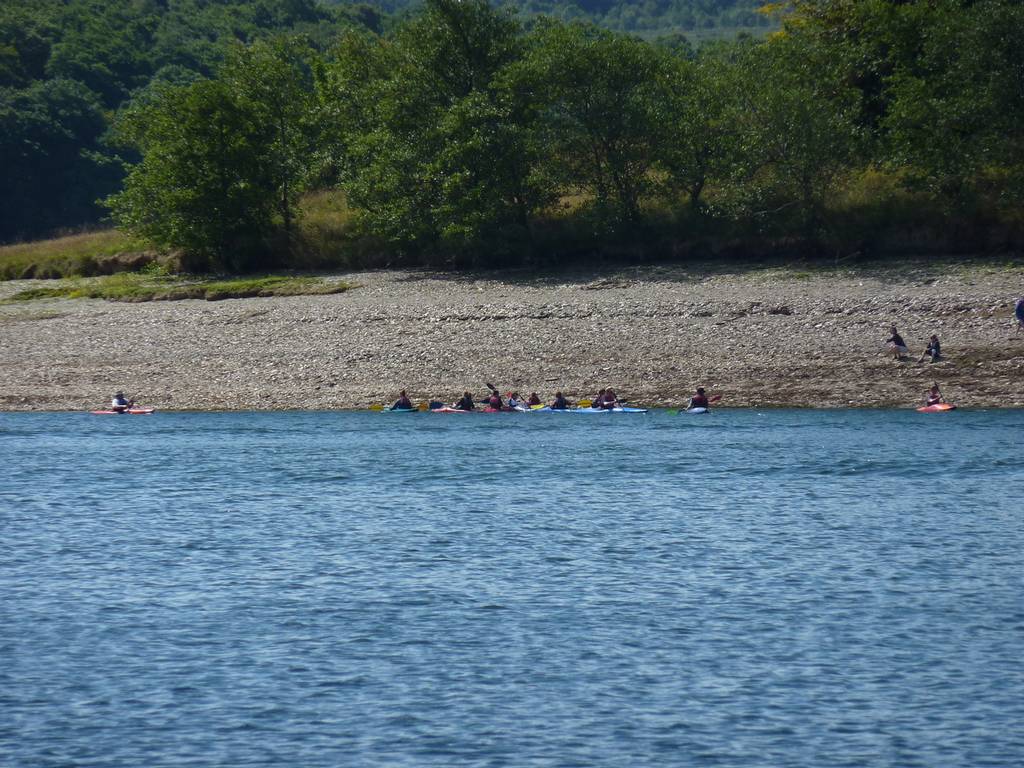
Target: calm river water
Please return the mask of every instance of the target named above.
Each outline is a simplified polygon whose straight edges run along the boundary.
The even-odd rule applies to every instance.
[[[512,766],[1019,766],[1024,763],[1024,412],[744,411],[722,410],[708,416],[668,415],[241,413],[102,417],[76,414],[0,414],[0,764],[7,766]]]

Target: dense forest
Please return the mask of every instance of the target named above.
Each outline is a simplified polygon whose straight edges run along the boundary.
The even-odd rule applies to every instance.
[[[666,32],[673,31],[696,32],[711,30],[731,30],[745,28],[769,27],[773,23],[770,15],[759,11],[763,0],[511,0],[506,5],[524,19],[541,15],[566,21],[586,21],[609,29],[633,32]],[[422,0],[365,0],[372,5],[386,12],[399,15],[414,11],[423,5]],[[323,0],[328,5],[346,5],[350,0]]]
[[[694,46],[681,35],[646,40],[586,24],[543,17],[524,20],[515,8],[496,8],[481,0],[431,0],[393,20],[366,6],[333,6],[308,0],[237,2],[136,0],[111,11],[104,2],[7,2],[0,13],[0,102],[3,232],[7,239],[92,220],[101,197],[121,228],[158,246],[192,255],[192,265],[234,269],[314,263],[301,201],[325,190],[358,253],[382,253],[414,263],[480,264],[549,258],[621,242],[680,253],[714,239],[800,243],[810,247],[867,251],[902,239],[935,246],[998,247],[1020,231],[1024,180],[1024,6],[1009,0],[792,0],[769,8],[781,30],[759,40],[748,36]]]

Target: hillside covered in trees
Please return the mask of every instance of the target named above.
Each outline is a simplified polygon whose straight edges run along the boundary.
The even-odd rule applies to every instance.
[[[329,6],[309,0],[263,0],[249,3],[139,0],[110,10],[104,2],[4,4],[0,25],[3,233],[8,239],[94,219],[100,197],[120,227],[160,248],[191,254],[194,265],[233,269],[327,264],[340,253],[323,239],[345,240],[344,257],[454,264],[513,263],[632,242],[650,253],[686,253],[723,240],[801,243],[809,247],[863,252],[896,246],[997,248],[1019,236],[1024,188],[1024,7],[1009,0],[793,0],[774,7],[779,33],[692,46],[677,36],[650,41],[589,25],[540,17],[525,22],[514,8],[497,9],[482,0],[433,0],[398,19],[383,18],[366,6]],[[344,225],[313,240],[301,219],[311,194]]]
[[[673,31],[696,32],[711,30],[731,30],[743,28],[767,28],[773,24],[770,15],[758,11],[765,4],[760,0],[511,0],[504,4],[522,18],[542,15],[567,21],[586,21],[609,29],[632,32],[658,32],[665,33]],[[415,11],[423,5],[423,0],[364,0],[371,5],[389,13],[402,14]],[[323,0],[329,5],[349,5],[351,0]]]

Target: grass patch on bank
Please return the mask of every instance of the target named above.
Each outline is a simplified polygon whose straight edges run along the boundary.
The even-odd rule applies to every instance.
[[[32,288],[15,293],[2,303],[10,303],[49,299],[68,299],[87,298],[126,302],[165,301],[191,299],[213,301],[237,298],[334,294],[348,291],[353,286],[344,282],[329,282],[316,277],[300,276],[270,276],[229,279],[208,279],[140,273],[121,273],[108,277],[73,280],[54,286]]]
[[[106,274],[118,271],[118,257],[123,254],[134,254],[143,250],[144,246],[118,230],[105,230],[25,243],[0,246],[0,279],[5,280],[40,278],[45,279]]]

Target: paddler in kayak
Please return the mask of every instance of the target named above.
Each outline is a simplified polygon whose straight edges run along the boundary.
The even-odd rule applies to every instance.
[[[111,410],[121,413],[125,412],[134,406],[134,401],[126,399],[122,391],[115,392],[115,394],[111,402]]]
[[[942,396],[937,383],[934,383],[930,389],[926,394],[925,403],[926,406],[930,406],[940,404],[945,402]]]
[[[500,394],[497,390],[492,390],[486,402],[488,407],[494,410],[499,411],[503,409],[503,403]]]
[[[621,405],[613,389],[608,388],[603,390],[603,395],[599,394],[598,399],[593,402],[592,407],[609,410],[622,406]]]
[[[519,392],[512,392],[508,394],[508,399],[507,404],[508,408],[515,410],[520,410],[525,408],[524,404],[519,399]]]
[[[529,397],[527,401],[527,406],[531,407],[541,406],[542,402],[539,396],[536,392],[532,392]]]
[[[570,407],[569,403],[561,391],[557,391],[554,396],[554,400],[550,406],[552,410],[566,410]]]
[[[699,408],[709,409],[709,400],[706,395],[704,387],[698,387],[695,394],[691,397],[687,406],[687,410]]]
[[[388,409],[394,411],[397,410],[413,410],[414,407],[404,388],[400,393],[397,401]]]
[[[460,400],[454,403],[452,407],[458,410],[471,411],[475,409],[475,404],[470,392],[466,391]]]

